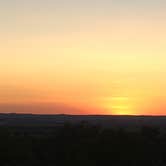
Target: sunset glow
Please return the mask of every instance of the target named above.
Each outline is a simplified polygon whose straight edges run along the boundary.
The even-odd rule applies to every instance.
[[[12,112],[56,114],[111,114],[154,115],[165,115],[166,91],[166,13],[165,8],[166,2],[161,0],[123,0],[112,0],[108,1],[88,0],[53,1],[25,0],[8,0],[0,2],[1,19],[0,42],[0,112]]]
[[[131,115],[136,114],[134,113],[135,109],[133,106],[134,103],[131,101],[132,100],[126,97],[111,97],[113,98],[108,99],[110,98],[107,99],[105,104],[103,104],[108,111],[109,109],[112,114],[126,115],[133,114]]]

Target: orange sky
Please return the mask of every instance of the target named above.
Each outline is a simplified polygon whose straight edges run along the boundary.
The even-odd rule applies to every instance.
[[[39,2],[38,0],[28,2],[19,0],[12,5],[10,0],[6,2],[0,2],[2,17],[1,21],[0,37],[0,112],[52,113],[87,114],[126,114],[165,115],[166,80],[165,76],[166,68],[166,35],[165,31],[166,27],[166,14],[164,10],[165,2],[158,0],[135,1],[135,3],[129,0],[124,3],[120,0],[109,2],[105,0],[102,3],[97,0],[93,0],[82,2],[80,0],[76,3],[72,0],[70,4],[66,1],[63,5],[58,1]]]

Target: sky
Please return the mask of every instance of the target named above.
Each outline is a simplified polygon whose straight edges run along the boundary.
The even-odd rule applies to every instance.
[[[166,5],[166,0],[69,0],[0,0],[0,112],[5,112],[53,114],[121,114],[144,115],[166,115],[166,80],[165,76],[166,72],[166,13],[165,9]]]

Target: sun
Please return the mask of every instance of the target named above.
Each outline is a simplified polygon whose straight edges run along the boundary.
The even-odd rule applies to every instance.
[[[133,103],[131,100],[131,98],[127,97],[112,97],[108,99],[107,100],[105,104],[106,109],[109,110],[110,110],[111,114],[118,115],[132,115],[134,114],[134,110]]]
[[[131,108],[127,105],[118,105],[116,106],[112,106],[111,109],[113,114],[122,115],[128,115],[132,114]]]

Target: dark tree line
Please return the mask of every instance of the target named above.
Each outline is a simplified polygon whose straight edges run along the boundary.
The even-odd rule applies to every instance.
[[[36,135],[33,133],[27,133],[23,130],[21,131],[17,131],[17,127],[13,128],[7,127],[0,127],[0,165],[3,166],[99,166],[103,165],[114,166],[157,166],[166,166],[166,135],[160,132],[160,130],[156,128],[143,127],[137,131],[128,131],[124,129],[120,128],[114,129],[110,129],[102,128],[97,126],[93,126],[83,123],[79,125],[66,124],[62,127],[56,128],[51,130],[51,134]]]

